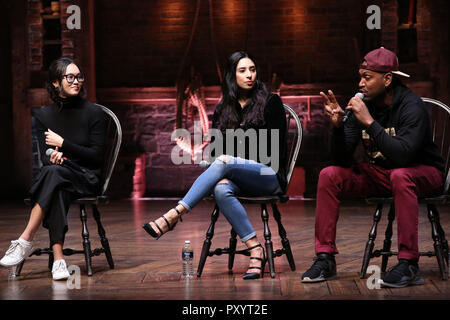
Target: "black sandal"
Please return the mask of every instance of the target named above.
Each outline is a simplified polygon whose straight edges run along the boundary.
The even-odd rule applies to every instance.
[[[156,226],[160,233],[158,236],[157,232],[152,227],[149,223],[147,223],[142,226],[145,231],[157,240],[164,234],[168,232],[168,231],[172,231],[178,222],[178,220],[172,225],[170,225],[170,224],[166,217],[164,215],[160,217],[162,217],[166,223],[168,227],[168,229],[165,233],[156,222],[156,220],[154,221],[153,222],[155,226]],[[178,209],[176,207],[172,209],[177,212],[178,216],[178,218],[182,223],[182,216]]]
[[[255,257],[250,257],[250,259],[254,260],[258,260],[262,263],[261,267],[256,267],[258,266],[252,267],[247,268],[249,269],[257,269],[261,271],[259,273],[255,272],[249,272],[251,273],[246,272],[243,277],[244,280],[255,279],[263,278],[264,277],[264,273],[265,265],[267,261],[264,248],[261,244],[258,244],[248,249],[248,251],[250,251],[258,247],[261,247],[263,251],[263,258]]]

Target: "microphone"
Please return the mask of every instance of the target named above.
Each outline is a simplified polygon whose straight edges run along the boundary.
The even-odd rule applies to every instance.
[[[351,115],[352,111],[353,110],[347,110],[346,109],[345,114],[342,121],[344,124],[347,121],[349,116]],[[360,92],[357,92],[354,97],[357,97],[363,100],[364,98],[364,94]]]
[[[90,184],[94,185],[98,183],[99,183],[99,179],[93,171],[92,173],[92,171],[82,167],[76,163],[64,157],[64,160],[63,165],[72,169],[80,172],[84,174],[82,175]],[[50,157],[53,152],[55,152],[55,150],[49,147],[46,151],[46,155]]]
[[[205,169],[207,168],[212,164],[210,163],[209,162],[205,160],[201,160],[199,163],[199,167]]]
[[[55,151],[54,149],[50,148],[49,147],[46,151],[46,155],[50,157],[52,153],[56,152]]]
[[[74,162],[73,162],[65,157],[64,158],[64,163],[62,164],[67,164],[67,166],[72,168],[73,169],[83,172],[87,171],[86,170]],[[50,157],[52,153],[56,152],[55,151],[54,149],[50,148],[49,147],[46,151],[46,155]]]

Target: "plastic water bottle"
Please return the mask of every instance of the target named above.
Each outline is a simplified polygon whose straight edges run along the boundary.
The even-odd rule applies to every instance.
[[[16,274],[17,266],[11,266],[13,267],[8,267],[8,280],[16,280]]]
[[[193,262],[193,249],[191,245],[189,240],[186,240],[182,250],[182,276],[185,278],[193,278],[194,273]]]

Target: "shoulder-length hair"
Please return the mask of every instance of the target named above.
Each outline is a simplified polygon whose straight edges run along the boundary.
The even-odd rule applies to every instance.
[[[60,99],[59,95],[62,91],[62,80],[65,73],[68,65],[74,64],[80,69],[80,73],[82,73],[81,69],[77,63],[73,59],[66,57],[62,57],[55,60],[51,63],[49,67],[48,76],[45,86],[49,94],[52,101],[56,102]],[[86,93],[86,91],[83,84],[80,89],[79,96],[84,97]],[[56,80],[59,84],[59,89],[54,86],[53,84]]]
[[[248,53],[241,51],[237,51],[230,55],[228,59],[227,64],[224,70],[224,76],[222,86],[222,98],[216,107],[216,109],[218,116],[218,129],[222,131],[226,129],[235,129],[241,127],[245,129],[252,127],[259,127],[264,125],[264,112],[267,96],[268,98],[269,93],[264,83],[259,78],[259,74],[257,65],[255,61]],[[255,86],[251,90],[249,100],[247,103],[249,110],[245,114],[242,123],[240,123],[236,109],[236,106],[240,107],[238,102],[239,96],[239,87],[236,80],[236,69],[239,61],[244,58],[248,58],[254,62],[255,64],[257,75]]]

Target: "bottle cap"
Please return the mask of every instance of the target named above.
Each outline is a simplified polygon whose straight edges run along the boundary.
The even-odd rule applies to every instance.
[[[185,240],[185,244],[190,244],[190,240]]]

